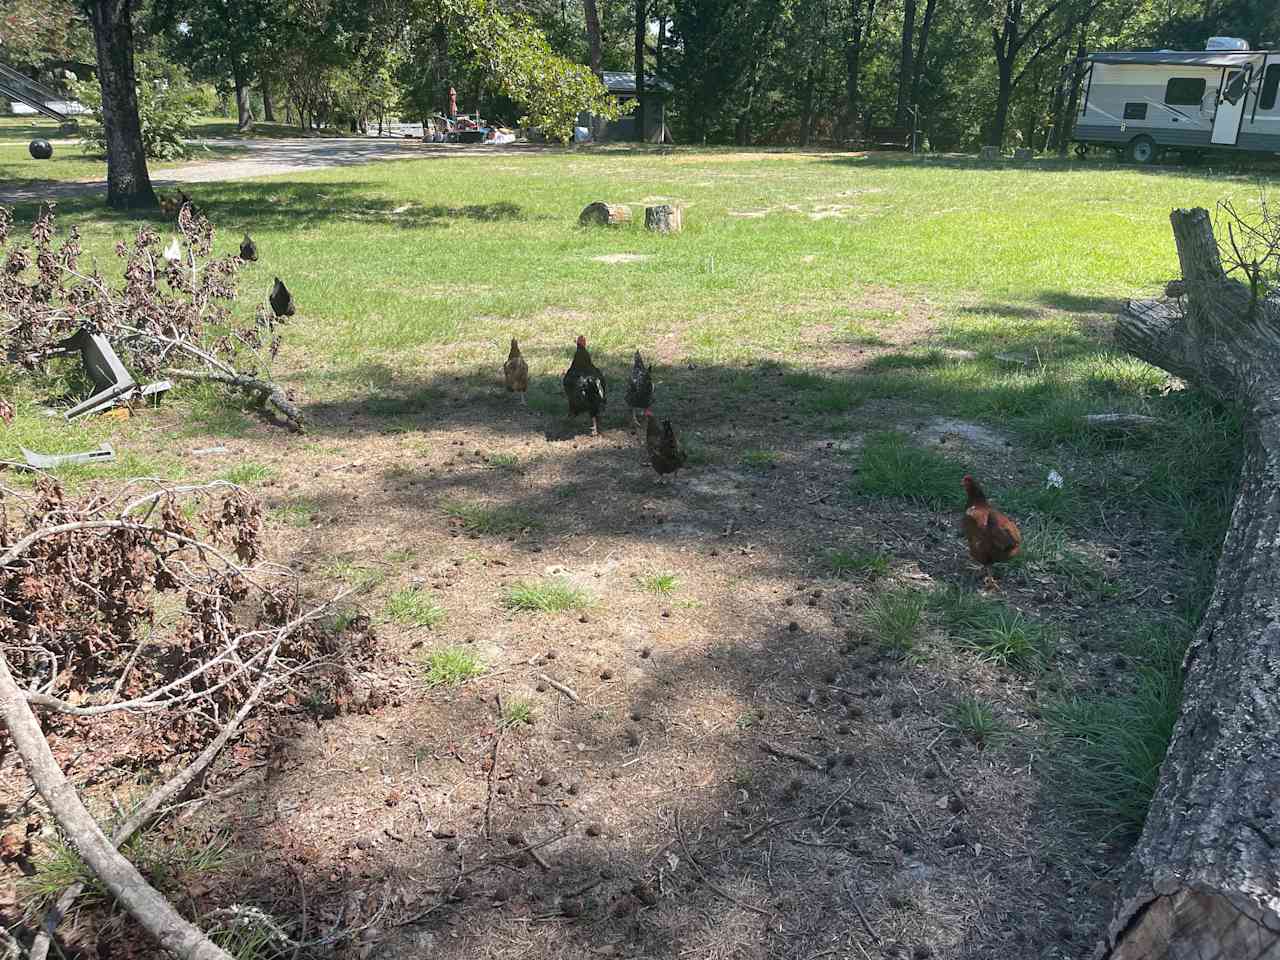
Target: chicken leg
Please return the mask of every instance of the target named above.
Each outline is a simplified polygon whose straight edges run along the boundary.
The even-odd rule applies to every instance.
[[[592,418],[592,428],[591,433],[592,437],[599,437],[598,422],[598,418],[594,416]]]

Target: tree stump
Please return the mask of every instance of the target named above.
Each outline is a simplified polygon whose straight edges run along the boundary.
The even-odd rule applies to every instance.
[[[1280,957],[1280,736],[1280,502],[1280,300],[1270,296],[1255,303],[1248,287],[1225,276],[1209,214],[1204,209],[1174,210],[1171,219],[1187,295],[1182,301],[1130,301],[1118,320],[1115,337],[1131,353],[1246,411],[1246,451],[1237,498],[1219,562],[1213,597],[1186,657],[1183,702],[1144,829],[1134,851],[1104,940],[1094,955],[1101,960],[1196,957],[1206,960]]]
[[[1000,148],[997,146],[987,145],[980,148],[979,158],[981,162],[988,162],[993,163],[997,162],[1001,159]]]
[[[648,206],[645,210],[645,226],[648,230],[663,233],[678,233],[683,229],[682,214],[682,207],[664,204],[655,206]]]
[[[579,218],[580,225],[587,226],[593,225],[606,226],[615,226],[629,222],[631,218],[631,211],[629,207],[624,205],[601,202],[593,202],[583,209]]]

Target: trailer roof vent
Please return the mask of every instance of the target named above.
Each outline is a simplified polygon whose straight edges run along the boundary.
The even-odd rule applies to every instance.
[[[1239,38],[1227,37],[1210,37],[1206,44],[1206,51],[1247,51],[1250,49],[1247,40]]]

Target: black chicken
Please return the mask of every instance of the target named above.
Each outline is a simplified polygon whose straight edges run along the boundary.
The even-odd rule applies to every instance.
[[[670,420],[664,420],[660,429],[653,415],[646,410],[646,445],[652,465],[660,478],[669,473],[677,473],[687,460],[687,453],[680,448]]]
[[[284,316],[293,316],[295,312],[295,306],[292,296],[280,278],[276,277],[269,298],[269,303],[276,318]]]
[[[633,366],[626,390],[626,403],[631,408],[633,423],[638,425],[637,410],[642,410],[647,412],[652,403],[654,392],[654,386],[651,374],[651,367],[646,367],[638,350],[634,354]]]
[[[240,259],[246,262],[255,262],[259,259],[256,245],[250,236],[246,233],[240,245]]]
[[[598,436],[598,420],[607,402],[605,376],[594,365],[587,350],[585,336],[578,336],[576,343],[576,350],[570,366],[563,377],[563,386],[568,402],[571,417],[584,412],[589,414],[592,420],[592,436]]]

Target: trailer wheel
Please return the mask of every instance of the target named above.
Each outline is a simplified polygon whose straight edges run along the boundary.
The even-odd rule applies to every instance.
[[[1157,154],[1156,144],[1150,137],[1143,135],[1135,138],[1129,142],[1124,155],[1130,162],[1145,165],[1155,162]]]
[[[1089,151],[1089,145],[1082,143],[1077,143],[1074,148],[1075,155],[1079,159],[1084,159]]]

